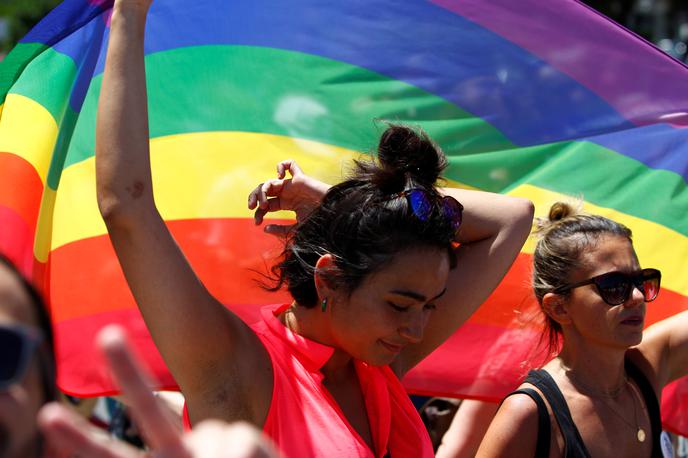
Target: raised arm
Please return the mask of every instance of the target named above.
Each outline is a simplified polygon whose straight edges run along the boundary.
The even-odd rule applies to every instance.
[[[272,388],[269,357],[255,334],[238,318],[212,297],[196,276],[169,232],[155,205],[152,186],[148,137],[148,121],[144,63],[143,40],[147,12],[151,0],[116,0],[113,9],[109,47],[98,110],[96,140],[96,172],[98,204],[127,281],[156,345],[186,397],[193,422],[207,417],[262,422],[266,414]],[[212,401],[222,392],[224,403]],[[249,387],[249,373],[251,390],[244,390],[243,380]],[[267,370],[255,370],[262,366]]]
[[[632,350],[629,354],[640,367],[644,367],[653,371],[656,378],[656,387],[658,394],[665,385],[688,374],[688,310],[656,323],[645,330],[642,343],[637,348],[638,352]],[[650,367],[645,366],[649,363]]]
[[[458,265],[450,272],[446,292],[443,297],[436,302],[436,309],[431,315],[421,343],[407,347],[402,354],[396,369],[402,375],[413,367],[440,345],[463,323],[467,320],[495,289],[514,261],[530,232],[534,209],[533,204],[529,200],[492,193],[451,188],[444,188],[442,192],[455,198],[464,205],[463,221],[457,238],[461,245],[456,251]]]

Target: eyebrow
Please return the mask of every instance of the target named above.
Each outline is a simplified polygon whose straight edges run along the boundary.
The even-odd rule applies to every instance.
[[[435,300],[439,298],[445,294],[447,290],[446,286],[439,294],[432,298],[428,300],[424,295],[414,291],[408,290],[391,290],[390,293],[399,295],[411,298],[418,301],[425,302],[430,302]]]

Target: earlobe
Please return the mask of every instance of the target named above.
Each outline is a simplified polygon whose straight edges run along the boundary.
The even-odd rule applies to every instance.
[[[571,323],[571,318],[568,313],[568,302],[564,295],[552,293],[546,293],[542,300],[542,307],[545,313],[556,322],[563,326]]]

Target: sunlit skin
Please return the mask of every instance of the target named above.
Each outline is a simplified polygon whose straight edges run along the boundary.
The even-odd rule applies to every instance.
[[[332,288],[320,277],[316,279],[321,296],[328,299],[327,312],[323,314],[319,307],[312,308],[298,307],[292,309],[296,319],[292,324],[300,334],[322,343],[333,346],[336,350],[332,358],[323,369],[325,373],[329,370],[335,371],[352,357],[376,365],[390,364],[405,347],[422,342],[424,329],[435,306],[434,301],[444,294],[449,270],[449,261],[446,251],[433,248],[418,248],[404,251],[396,255],[388,265],[366,277],[360,285],[350,295],[341,288]],[[318,263],[320,268],[330,265],[333,259],[328,255]]]
[[[573,289],[569,293],[567,312],[571,323],[564,326],[564,335],[568,347],[573,343],[578,347],[585,346],[591,350],[596,349],[603,352],[606,348],[622,351],[641,342],[646,305],[641,292],[635,287],[630,298],[622,304],[613,307],[606,304],[599,295],[595,286],[591,284]],[[629,240],[624,237],[608,236],[599,240],[594,249],[585,251],[582,255],[582,266],[572,273],[569,283],[573,283],[605,273],[616,271],[628,273],[638,272],[641,268],[634,250]]]
[[[625,389],[616,401],[615,408],[611,410],[598,399],[579,392],[584,388],[575,385],[566,372],[573,372],[580,380],[602,392],[612,390],[623,383],[624,376],[623,361],[626,350],[641,343],[646,305],[642,293],[635,287],[630,297],[623,304],[611,306],[604,302],[594,285],[587,285],[571,290],[561,303],[562,311],[551,309],[551,313],[562,325],[564,343],[559,356],[545,367],[555,379],[565,395],[575,423],[589,451],[595,456],[609,456],[615,451],[624,456],[649,456],[651,441],[640,444],[626,439],[634,439],[634,432],[618,418],[617,412],[635,423],[636,411],[643,411],[635,394]],[[630,273],[641,269],[637,256],[630,241],[624,237],[610,235],[601,237],[581,255],[581,266],[571,273],[568,283],[575,283],[607,272],[618,271]],[[650,431],[649,418],[642,412],[638,417],[639,426],[643,426],[646,431]],[[559,436],[559,445],[564,446]]]
[[[645,358],[634,348],[642,342],[646,304],[639,288],[634,288],[629,298],[622,304],[611,306],[602,299],[594,285],[590,284],[572,289],[566,294],[547,293],[543,298],[543,309],[562,327],[563,343],[560,354],[543,367],[552,376],[563,393],[575,424],[591,456],[649,457],[653,441],[637,442],[635,436],[639,426],[649,433],[651,429],[648,413],[640,401],[638,387],[625,384],[624,358],[631,357],[636,365],[644,366],[637,358]],[[532,400],[521,394],[507,398],[481,444],[478,456],[533,456],[537,427],[536,409]],[[565,283],[572,284],[609,272],[618,271],[628,273],[638,272],[641,268],[631,242],[627,238],[614,235],[605,235],[595,240],[580,254],[580,266],[572,271]],[[551,416],[552,431],[551,456],[564,456],[564,442],[555,419]],[[523,447],[523,455],[511,455],[507,452],[517,442]],[[615,392],[619,393],[613,398],[606,398],[595,393]],[[498,445],[503,442],[512,446]]]
[[[40,360],[34,355],[30,367],[21,381],[9,387],[7,391],[0,391],[0,455],[4,458],[23,458],[40,456],[38,433],[36,422],[36,414],[45,401],[42,385],[40,367]],[[4,266],[0,264],[0,324],[19,324],[37,327],[37,319],[30,304],[31,300],[15,275]]]
[[[413,248],[396,254],[388,264],[364,278],[361,284],[351,293],[328,284],[324,277],[316,272],[315,281],[319,296],[329,299],[324,313],[319,305],[313,308],[293,307],[279,317],[285,325],[299,334],[316,341],[334,347],[334,353],[321,369],[324,376],[323,383],[337,402],[349,421],[368,444],[372,444],[372,436],[362,393],[358,387],[358,379],[352,362],[353,358],[375,365],[394,365],[395,360],[405,348],[422,343],[426,325],[435,307],[434,301],[440,298],[445,292],[449,270],[448,252],[435,248]],[[317,263],[318,271],[325,271],[334,267],[332,255],[324,255]]]

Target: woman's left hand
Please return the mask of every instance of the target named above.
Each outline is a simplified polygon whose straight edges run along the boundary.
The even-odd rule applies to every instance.
[[[295,211],[297,222],[306,217],[318,204],[329,188],[327,184],[313,178],[303,172],[294,160],[285,160],[277,164],[277,178],[261,183],[248,195],[248,208],[255,211],[254,218],[256,225],[260,225],[263,221],[264,216],[268,213],[282,210]],[[277,235],[286,235],[293,225],[280,225],[272,224],[265,227],[265,232]],[[288,171],[292,178],[285,178]]]

